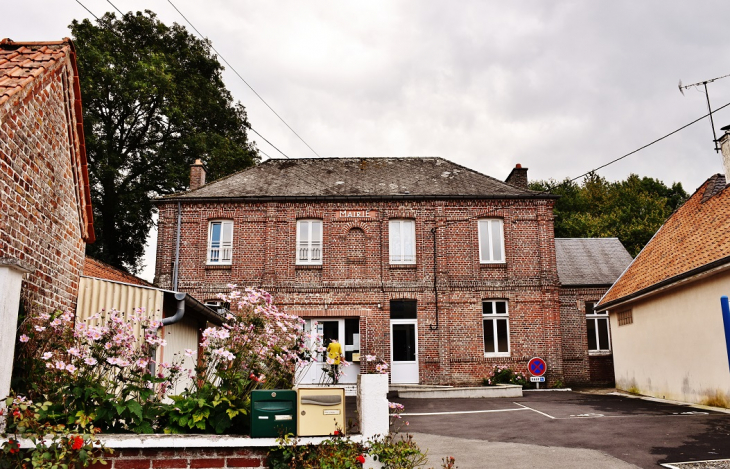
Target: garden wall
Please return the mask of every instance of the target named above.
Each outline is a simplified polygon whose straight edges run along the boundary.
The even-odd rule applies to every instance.
[[[266,461],[268,449],[261,448],[251,449],[242,448],[214,449],[194,448],[192,449],[125,449],[116,451],[114,455],[107,458],[106,465],[99,463],[89,466],[92,469],[144,469],[167,468],[209,468],[213,469],[234,468],[268,468]]]

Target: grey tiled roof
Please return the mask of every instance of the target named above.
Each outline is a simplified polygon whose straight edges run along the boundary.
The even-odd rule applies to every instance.
[[[558,274],[561,285],[612,285],[631,262],[632,257],[617,238],[555,238]]]
[[[311,197],[347,197],[358,198],[443,196],[448,197],[551,198],[555,196],[519,188],[438,157],[404,157],[400,158],[331,158],[271,159],[252,167],[180,195],[169,196],[165,199],[236,198],[271,197],[284,198]]]

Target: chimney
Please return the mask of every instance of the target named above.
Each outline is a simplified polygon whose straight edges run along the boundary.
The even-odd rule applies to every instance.
[[[196,159],[195,163],[191,165],[189,190],[194,190],[199,188],[205,185],[206,179],[206,170],[204,165],[201,159]]]
[[[528,168],[522,168],[521,164],[517,163],[508,176],[505,181],[506,183],[517,187],[523,189],[528,190],[528,185],[527,172]]]
[[[720,146],[723,159],[723,165],[724,173],[726,180],[730,182],[730,125],[720,128],[725,133],[717,140]]]

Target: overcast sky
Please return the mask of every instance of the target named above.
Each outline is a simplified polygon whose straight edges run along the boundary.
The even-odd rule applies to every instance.
[[[529,168],[529,179],[575,177],[654,140],[707,113],[705,94],[693,88],[680,95],[678,81],[690,84],[730,74],[730,42],[727,38],[730,1],[501,1],[293,1],[172,0],[187,17],[264,99],[323,157],[440,156],[503,180],[517,162]],[[721,158],[713,151],[712,130],[707,119],[599,172],[610,180],[622,179],[631,173],[658,178],[666,183],[679,182],[691,193],[710,175],[722,171]],[[0,22],[0,36],[20,41],[56,40],[70,35],[67,25],[73,20],[92,16],[74,0],[28,0],[6,4]],[[234,97],[247,107],[251,125],[291,158],[316,156],[229,70],[223,76]],[[112,0],[121,11],[152,9],[163,22],[187,24],[166,0]],[[730,102],[730,76],[708,85],[713,109]],[[97,16],[114,9],[106,0],[79,0]],[[717,132],[730,122],[730,106],[714,115]],[[254,134],[258,148],[273,158],[283,156]]]

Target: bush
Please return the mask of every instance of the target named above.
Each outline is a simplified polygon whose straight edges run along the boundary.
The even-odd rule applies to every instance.
[[[505,366],[497,365],[494,368],[490,376],[483,378],[482,383],[485,386],[494,386],[500,384],[509,384],[520,385],[524,387],[528,387],[532,385],[525,374],[521,372],[515,372],[510,368]]]

